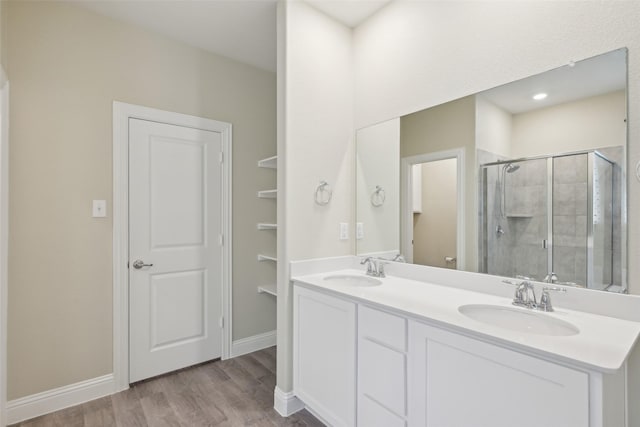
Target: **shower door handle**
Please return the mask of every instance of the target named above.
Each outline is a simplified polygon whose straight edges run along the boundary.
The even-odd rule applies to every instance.
[[[548,249],[548,241],[547,239],[543,239],[542,244],[542,248],[544,249]]]

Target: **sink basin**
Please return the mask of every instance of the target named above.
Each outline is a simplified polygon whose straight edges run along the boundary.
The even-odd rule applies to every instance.
[[[362,275],[340,274],[342,275],[333,275],[325,277],[324,280],[329,281],[333,283],[346,286],[357,287],[368,287],[381,285],[382,281],[378,279]]]
[[[522,332],[541,335],[554,336],[569,336],[579,334],[579,329],[570,323],[544,314],[522,309],[493,305],[472,304],[460,306],[457,310],[462,314],[479,322],[496,326],[502,328]]]

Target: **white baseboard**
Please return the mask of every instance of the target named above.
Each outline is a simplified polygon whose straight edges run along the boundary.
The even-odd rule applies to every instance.
[[[103,376],[54,389],[17,399],[7,402],[6,409],[7,424],[13,424],[39,416],[83,403],[91,400],[110,395],[116,392],[116,385],[114,379],[113,374],[109,374]]]
[[[282,417],[287,417],[305,408],[304,404],[301,400],[297,398],[293,392],[283,392],[280,388],[276,386],[274,393],[274,408]]]
[[[232,342],[231,357],[235,357],[254,352],[266,348],[271,347],[276,345],[276,330],[267,332],[238,340]]]

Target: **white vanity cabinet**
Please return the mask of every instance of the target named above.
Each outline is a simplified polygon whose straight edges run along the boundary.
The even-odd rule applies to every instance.
[[[513,346],[485,340],[465,332],[458,333],[446,325],[440,326],[381,306],[294,285],[294,392],[312,412],[320,416],[329,426],[394,427],[625,427],[625,368],[609,375],[516,351]]]
[[[332,426],[339,427],[355,427],[356,369],[356,304],[345,300],[301,287],[294,286],[293,320],[293,340],[294,392],[310,410]]]
[[[414,321],[409,321],[409,424],[413,427],[443,427],[452,426],[497,427],[581,427],[593,426],[589,419],[589,374],[559,365]]]

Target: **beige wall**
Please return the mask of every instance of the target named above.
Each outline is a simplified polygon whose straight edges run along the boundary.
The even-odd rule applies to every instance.
[[[6,106],[6,90],[0,90],[0,126],[0,354],[6,354],[7,301],[7,267],[8,213],[8,133],[6,128],[8,113]],[[6,78],[4,68],[4,43],[5,39],[4,34],[6,27],[4,8],[6,3],[0,0],[0,89],[5,89]],[[6,383],[7,371],[6,360],[1,360],[0,365],[0,426],[4,426],[6,422],[5,404],[6,400]]]
[[[465,216],[465,266],[458,265],[460,269],[471,271],[477,271],[477,222],[475,205],[476,192],[468,189],[475,189],[477,176],[475,170],[475,99],[473,95],[401,117],[400,158],[460,148],[464,148],[465,156],[465,180],[464,184]]]
[[[425,163],[421,165],[422,171],[422,212],[414,214],[413,235],[414,244],[413,249],[413,263],[418,264],[446,268],[455,268],[455,264],[446,262],[445,257],[456,258],[457,214],[457,159],[447,159]]]
[[[626,139],[626,95],[623,90],[536,110],[530,112],[512,115],[512,135],[511,156],[515,158],[564,153],[613,146],[625,145]]]
[[[114,100],[225,121],[233,123],[234,283],[234,340],[275,329],[275,299],[256,293],[256,286],[275,273],[273,266],[256,263],[256,253],[275,246],[275,235],[256,231],[256,222],[275,220],[275,204],[256,199],[256,190],[275,185],[274,171],[257,169],[256,160],[275,154],[275,75],[225,59],[64,3],[15,1],[5,4],[9,16],[5,44],[11,87],[11,140],[9,285],[8,398],[13,399],[103,375],[112,372],[112,218],[91,219],[91,199],[106,199],[111,213],[112,177],[112,104]]]

